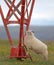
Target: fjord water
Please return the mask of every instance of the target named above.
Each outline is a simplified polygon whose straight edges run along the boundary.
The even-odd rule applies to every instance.
[[[53,41],[54,39],[54,26],[30,26],[29,30],[30,29],[34,31],[34,34],[38,39],[43,40],[48,40]],[[9,26],[8,28],[12,38],[15,39],[19,38],[19,26]],[[7,37],[6,32],[3,26],[0,26],[0,39],[7,39]]]

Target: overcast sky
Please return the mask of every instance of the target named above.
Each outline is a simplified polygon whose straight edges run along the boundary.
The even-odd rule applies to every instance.
[[[54,0],[35,0],[35,3],[32,16],[31,21],[31,25],[54,25]],[[0,0],[0,4],[2,7],[4,14],[5,16],[8,8],[4,2],[4,0]],[[0,17],[0,25],[2,25],[3,24],[1,19],[1,15]],[[16,0],[18,1],[20,0]]]

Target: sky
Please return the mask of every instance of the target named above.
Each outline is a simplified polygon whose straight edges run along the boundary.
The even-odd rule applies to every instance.
[[[30,25],[35,25],[40,26],[44,25],[47,26],[51,25],[49,26],[54,26],[54,0],[35,0],[35,2],[32,15]],[[5,3],[4,0],[0,0],[0,4],[2,8],[4,15],[6,15],[6,13],[8,9],[8,8]],[[3,25],[3,23],[0,15],[0,25]],[[16,4],[17,2],[18,1],[20,0],[16,0]]]

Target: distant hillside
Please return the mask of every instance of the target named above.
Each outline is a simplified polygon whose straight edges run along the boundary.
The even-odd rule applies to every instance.
[[[54,26],[30,26],[29,30],[30,29],[33,30],[35,35],[35,36],[41,40],[53,40],[54,42]],[[19,37],[19,26],[9,26],[8,28],[10,32],[12,38],[14,39],[18,39]],[[6,31],[5,30],[3,26],[0,26],[0,39],[7,39]]]

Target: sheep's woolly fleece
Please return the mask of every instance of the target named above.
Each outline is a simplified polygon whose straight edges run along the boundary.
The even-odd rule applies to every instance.
[[[30,30],[25,32],[27,33],[26,34],[24,38],[24,43],[27,48],[28,52],[29,50],[33,50],[36,54],[40,54],[45,58],[43,59],[48,60],[48,54],[47,45],[35,37],[33,32]]]

